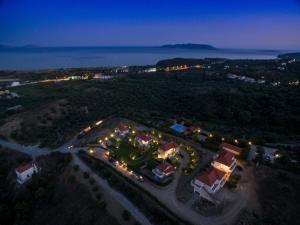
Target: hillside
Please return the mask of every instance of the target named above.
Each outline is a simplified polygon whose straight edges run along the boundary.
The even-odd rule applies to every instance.
[[[29,183],[20,187],[16,185],[15,178],[14,168],[22,163],[30,160],[27,156],[13,151],[0,148],[0,216],[0,224],[11,225],[19,224],[22,225],[38,225],[42,224],[53,225],[59,225],[72,224],[83,225],[87,224],[96,225],[119,225],[114,217],[110,216],[104,207],[98,202],[92,198],[87,188],[69,175],[71,170],[69,164],[71,159],[70,155],[66,155],[55,153],[38,159],[37,162],[43,168],[39,175],[33,177]]]
[[[300,52],[296,52],[298,53],[290,53],[282,54],[278,55],[278,58],[285,59],[292,59],[290,58],[300,59]]]

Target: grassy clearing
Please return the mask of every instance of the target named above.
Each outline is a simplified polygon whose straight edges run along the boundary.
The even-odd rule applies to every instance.
[[[130,142],[126,139],[120,141],[116,141],[115,145],[110,147],[110,150],[113,157],[119,160],[121,160],[125,162],[131,168],[135,170],[146,164],[149,165],[153,165],[156,160],[155,157],[155,152],[158,148],[158,144],[153,144],[148,148],[143,148],[139,146],[134,141]]]

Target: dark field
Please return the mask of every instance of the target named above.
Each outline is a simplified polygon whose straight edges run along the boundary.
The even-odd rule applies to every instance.
[[[28,184],[18,188],[15,184],[14,169],[22,161],[30,160],[25,155],[1,149],[0,154],[1,165],[0,166],[1,175],[0,184],[1,191],[0,198],[0,212],[1,216],[0,220],[0,224],[11,225],[15,224],[28,225],[35,225],[46,224],[50,225],[71,224],[117,225],[118,224],[114,218],[110,216],[100,204],[93,199],[85,186],[76,182],[70,180],[68,174],[68,166],[70,159],[70,155],[54,154],[39,159],[38,163],[43,168],[40,174],[32,179]]]

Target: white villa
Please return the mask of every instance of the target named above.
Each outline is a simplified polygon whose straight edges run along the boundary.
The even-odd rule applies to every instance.
[[[166,177],[169,176],[175,172],[175,170],[173,166],[170,164],[165,162],[161,164],[160,164],[154,169],[152,171],[154,175],[161,179]]]
[[[207,170],[203,172],[194,179],[191,181],[191,185],[192,185],[194,189],[194,193],[196,193],[202,196],[206,194],[205,192],[207,192],[211,194],[215,193],[220,189],[223,187],[226,182],[226,173],[211,166],[207,169]]]
[[[17,182],[21,184],[25,183],[27,181],[31,178],[33,174],[38,172],[38,168],[36,164],[34,163],[27,163],[27,164],[17,167],[15,170],[17,177]]]
[[[166,143],[160,146],[158,150],[158,158],[164,159],[172,157],[176,155],[179,151],[179,145],[176,143],[172,141],[167,143]]]
[[[135,141],[142,147],[150,147],[150,144],[151,138],[148,134],[142,133],[140,134],[135,137]]]
[[[121,136],[125,136],[130,133],[128,126],[122,123],[120,123],[115,129],[115,133],[119,134]]]
[[[236,163],[235,155],[232,153],[225,150],[220,150],[216,155],[213,162],[210,164],[217,169],[222,171],[230,175],[236,167],[237,164]]]
[[[237,166],[237,162],[235,156],[241,153],[242,149],[236,146],[226,143],[222,143],[220,146],[220,150],[215,156],[213,161],[208,169],[200,174],[200,175],[191,181],[191,185],[192,185],[194,189],[194,193],[197,193],[206,199],[211,200],[210,194],[214,194],[223,187],[226,181]]]

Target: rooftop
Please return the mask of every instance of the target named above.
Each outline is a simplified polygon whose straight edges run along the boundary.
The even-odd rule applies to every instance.
[[[22,173],[27,170],[33,167],[33,164],[32,163],[29,163],[22,165],[16,168],[15,171],[19,173]]]
[[[158,170],[162,173],[165,173],[166,174],[174,171],[174,167],[170,164],[166,162],[164,163],[159,164],[156,168]]]
[[[177,148],[178,146],[178,144],[172,141],[170,142],[168,142],[160,146],[160,149],[164,151],[166,151],[173,148]]]
[[[216,157],[214,161],[218,162],[229,167],[231,166],[234,161],[234,154],[228,151],[224,150],[220,150],[218,153],[217,159]]]
[[[136,136],[136,138],[141,139],[143,141],[147,142],[151,140],[151,138],[148,134],[142,133],[140,133],[140,134]]]
[[[117,128],[122,132],[127,131],[128,130],[128,126],[122,123],[120,123]]]
[[[217,180],[221,180],[225,175],[225,172],[223,172],[211,166],[207,169],[207,170],[201,173],[201,174],[196,177],[196,179],[205,184],[209,186],[212,186]]]
[[[224,142],[220,144],[220,149],[228,148],[229,149],[238,153],[239,155],[242,151],[242,149],[240,147],[227,143]]]

